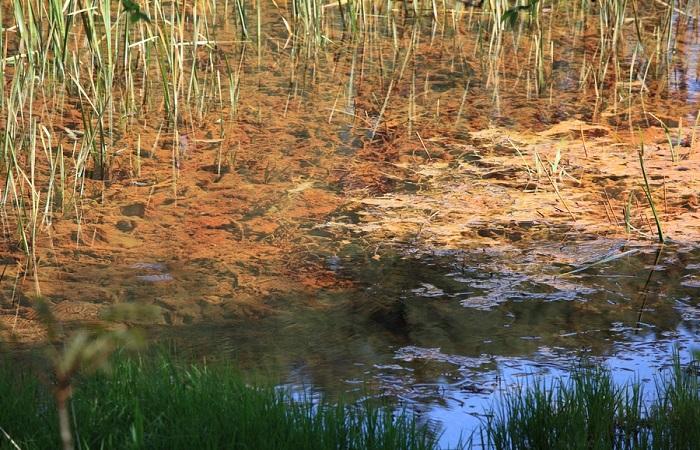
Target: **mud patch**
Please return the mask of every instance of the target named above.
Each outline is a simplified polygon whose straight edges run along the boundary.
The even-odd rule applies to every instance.
[[[357,198],[352,210],[360,219],[359,223],[345,226],[380,241],[429,249],[470,248],[513,245],[520,241],[536,241],[543,233],[582,240],[595,235],[653,241],[657,238],[651,209],[641,186],[643,182],[638,154],[639,147],[610,141],[607,131],[601,138],[582,140],[569,137],[582,129],[603,130],[602,126],[588,127],[578,121],[562,123],[538,134],[524,134],[502,129],[493,129],[471,133],[478,147],[464,146],[464,153],[479,154],[478,158],[463,159],[456,165],[441,161],[395,164],[406,171],[420,175],[423,190],[413,193],[390,193],[380,196]],[[700,236],[700,219],[693,206],[695,197],[700,190],[700,182],[693,174],[700,171],[700,147],[676,163],[663,148],[647,148],[644,157],[654,199],[666,237],[681,242],[695,242]]]

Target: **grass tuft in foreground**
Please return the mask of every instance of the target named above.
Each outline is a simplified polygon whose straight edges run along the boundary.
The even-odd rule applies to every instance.
[[[263,449],[427,449],[435,447],[433,434],[406,415],[395,416],[388,410],[371,406],[331,405],[323,402],[293,401],[289,393],[270,387],[250,387],[232,367],[186,366],[175,363],[166,358],[139,360],[119,356],[115,361],[109,374],[95,374],[80,380],[71,401],[76,448],[87,449],[111,448],[146,449],[209,449],[230,448]],[[15,448],[9,437],[22,449],[61,448],[55,402],[48,386],[37,379],[35,371],[15,370],[3,363],[0,377],[0,448]]]
[[[365,404],[331,404],[323,401],[293,399],[289,392],[271,387],[256,387],[248,385],[233,367],[222,365],[186,365],[173,362],[164,356],[135,359],[120,354],[115,357],[110,374],[98,373],[78,379],[70,403],[75,448],[163,449],[222,448],[271,449],[433,449],[437,447],[435,432],[417,424],[411,416],[392,414],[391,409]],[[480,448],[500,450],[695,449],[700,441],[700,375],[697,364],[682,368],[678,358],[673,368],[657,378],[653,392],[645,393],[641,382],[617,385],[607,369],[599,367],[574,370],[571,375],[550,383],[535,381],[521,390],[504,395],[482,428],[462,447],[469,448],[481,438]],[[60,448],[61,443],[56,406],[50,385],[41,381],[40,372],[16,367],[4,360],[0,372],[0,449],[31,449]]]
[[[572,449],[697,449],[700,442],[700,379],[695,371],[683,368],[677,358],[673,369],[657,379],[653,395],[646,396],[640,383],[632,383],[622,386],[615,384],[609,371],[603,368],[579,369],[569,377],[552,383],[534,382],[519,392],[506,394],[485,425],[481,437],[485,448],[502,449]]]

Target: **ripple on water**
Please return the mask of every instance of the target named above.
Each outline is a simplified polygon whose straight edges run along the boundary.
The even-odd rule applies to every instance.
[[[411,362],[415,360],[424,360],[434,362],[448,363],[459,367],[463,369],[472,368],[477,368],[490,362],[490,359],[486,357],[470,357],[448,354],[441,352],[440,348],[423,348],[415,346],[405,346],[396,351],[395,355],[395,359]]]

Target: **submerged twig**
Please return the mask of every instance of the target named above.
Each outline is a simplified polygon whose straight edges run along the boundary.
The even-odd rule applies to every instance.
[[[640,250],[636,249],[632,249],[618,254],[608,255],[600,259],[591,262],[575,269],[564,273],[558,276],[565,276],[575,274],[586,270],[592,267],[609,262],[637,253]]]

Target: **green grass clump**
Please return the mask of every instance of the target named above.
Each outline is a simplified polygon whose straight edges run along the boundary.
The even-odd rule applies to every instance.
[[[674,368],[656,380],[656,387],[650,401],[644,401],[643,386],[638,382],[621,386],[614,383],[608,370],[600,367],[576,370],[570,377],[557,380],[549,385],[542,382],[532,383],[521,391],[505,395],[502,402],[492,412],[482,431],[481,437],[484,448],[501,449],[559,449],[563,450],[586,449],[696,449],[700,440],[700,383],[698,374],[683,368],[677,359]]]
[[[76,448],[87,449],[218,449],[223,448],[270,449],[427,449],[435,447],[433,434],[406,415],[395,416],[387,409],[366,405],[332,404],[322,401],[292,401],[288,392],[270,387],[253,387],[245,383],[234,369],[227,366],[181,365],[164,358],[140,360],[118,356],[109,374],[96,374],[78,381],[70,406],[73,419]],[[0,373],[0,426],[7,436],[0,431],[0,448],[14,448],[8,436],[22,449],[60,448],[58,420],[50,386],[38,380],[35,371],[20,370],[4,363]]]

